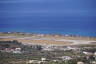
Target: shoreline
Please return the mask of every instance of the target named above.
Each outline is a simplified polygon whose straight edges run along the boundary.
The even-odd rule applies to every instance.
[[[41,45],[45,44],[49,44],[62,45],[72,45],[85,44],[90,44],[95,43],[96,45],[96,38],[94,37],[86,37],[78,36],[74,36],[70,35],[72,36],[68,35],[64,36],[65,35],[55,34],[32,34],[28,33],[14,32],[10,33],[12,32],[2,33],[0,31],[0,41],[8,41],[17,40],[18,41],[27,44],[25,43],[30,44],[28,43],[35,44],[43,44]]]
[[[40,31],[42,32],[38,31],[40,32],[36,31],[32,31],[34,32],[0,32],[0,34],[26,34],[33,35],[31,34],[44,35],[57,35],[64,36],[68,36],[81,37],[91,37],[95,38],[96,36],[94,35],[87,35],[81,34],[77,33],[79,34],[76,33],[76,34],[72,32],[71,34],[70,32],[68,33],[64,32],[66,33],[63,32],[61,33],[57,31],[58,32],[52,31],[53,32],[47,31]]]

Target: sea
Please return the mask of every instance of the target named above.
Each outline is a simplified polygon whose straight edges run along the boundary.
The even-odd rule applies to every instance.
[[[55,34],[68,35],[80,36],[91,37],[96,37],[96,32],[95,32],[91,30],[87,31],[89,30],[83,31],[84,30],[79,30],[65,29],[51,29],[53,28],[49,29],[41,29],[37,28],[39,29],[35,29],[31,28],[33,29],[20,28],[2,28],[1,30],[0,28],[0,32],[21,32],[30,33],[43,34]]]

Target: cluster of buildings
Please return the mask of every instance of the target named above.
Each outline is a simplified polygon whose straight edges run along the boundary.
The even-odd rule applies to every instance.
[[[2,52],[15,53],[21,53],[22,52],[22,48],[20,47],[19,43],[15,42],[17,43],[12,43],[16,41],[11,41],[13,42],[10,41],[6,42],[8,41],[5,42],[0,42],[0,51]]]
[[[21,53],[21,48],[3,48],[5,49],[0,49],[1,52],[5,52],[12,53],[20,53],[21,55],[22,51]]]
[[[57,45],[47,45],[42,47],[44,48],[41,50],[50,51],[61,50],[61,51],[74,50],[79,50],[80,48],[76,46],[69,46]]]
[[[47,58],[46,60],[46,58],[41,58],[41,60],[29,60],[25,63],[27,64],[31,64],[34,63],[35,64],[39,64],[46,63]]]
[[[50,44],[52,45],[27,45],[29,46],[33,49],[36,49],[42,51],[48,51],[49,52],[54,51],[59,51],[57,50],[62,51],[64,51],[66,54],[66,51],[70,51],[70,50],[73,51],[77,51],[73,53],[75,53],[78,52],[86,55],[86,59],[91,59],[96,60],[96,50],[93,54],[93,52],[90,52],[82,50],[82,48],[76,45],[65,46],[63,45],[56,45]],[[29,60],[25,63],[28,64],[35,63],[39,64],[48,62],[49,61],[57,62],[62,61],[66,61],[67,59],[67,61],[75,58],[72,57],[70,56],[57,56],[53,59],[52,60],[47,58],[48,57],[44,58],[41,58],[41,60]],[[6,45],[2,44],[4,45],[0,45],[0,51],[3,52],[13,53],[17,53],[22,54],[23,52],[22,53],[22,48],[20,48],[20,46],[12,44],[12,46],[11,44],[9,48],[9,45]],[[89,49],[93,47],[84,47],[85,49]],[[76,64],[85,64],[83,62],[79,62]],[[90,63],[94,64],[95,63],[96,64],[96,61],[93,61]],[[79,56],[81,55],[76,55]],[[5,47],[4,48],[4,46],[5,46]],[[58,53],[59,53],[60,52],[58,52]],[[69,53],[70,53],[71,52],[69,52]]]

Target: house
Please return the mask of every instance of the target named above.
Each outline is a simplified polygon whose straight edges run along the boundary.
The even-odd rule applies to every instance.
[[[84,64],[84,62],[77,62],[77,64]]]
[[[27,64],[37,64],[46,63],[41,61],[35,60],[30,60],[25,63]]]
[[[87,55],[94,55],[94,53],[90,52],[83,51],[84,54]]]
[[[57,59],[51,61],[55,62],[58,62],[60,60],[55,60]]]
[[[43,62],[46,61],[46,58],[41,58],[42,63]]]
[[[15,53],[21,53],[21,48],[14,48],[16,49],[12,52]]]
[[[47,51],[54,51],[53,45],[48,45],[44,46],[42,50]]]
[[[37,63],[39,61],[37,60],[30,60],[25,63],[28,64]]]
[[[21,48],[15,48],[16,51],[21,51]]]
[[[5,50],[3,51],[8,52],[13,52],[15,50],[11,48],[5,48]]]
[[[96,61],[92,61],[91,64],[96,64]]]
[[[63,56],[60,58],[64,61],[66,60],[70,60],[73,59],[69,56]]]
[[[94,54],[96,57],[96,52]]]
[[[2,50],[3,52],[14,53],[21,53],[21,48],[4,48],[6,49]]]

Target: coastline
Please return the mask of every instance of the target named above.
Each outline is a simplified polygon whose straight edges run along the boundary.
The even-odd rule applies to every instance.
[[[90,44],[95,43],[96,45],[96,37],[91,37],[77,36],[71,35],[65,34],[67,35],[55,34],[42,34],[38,33],[40,34],[36,33],[31,33],[17,32],[0,32],[0,41],[9,41],[16,40],[25,44],[34,44],[49,45],[51,44],[56,45],[71,45],[86,44]]]

